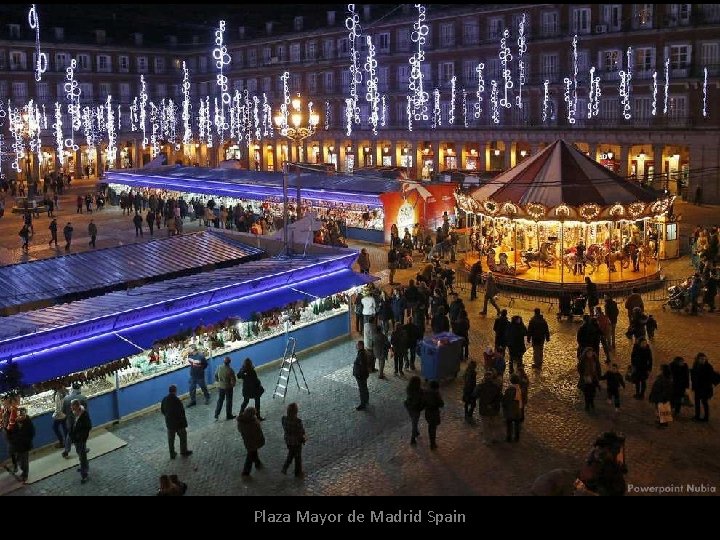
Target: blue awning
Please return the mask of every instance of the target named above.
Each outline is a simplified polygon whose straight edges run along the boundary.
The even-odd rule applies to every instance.
[[[139,352],[138,348],[149,349],[156,341],[168,338],[203,325],[216,324],[230,318],[249,320],[254,313],[284,307],[293,302],[324,297],[368,283],[377,279],[372,276],[357,273],[349,269],[341,270],[272,290],[249,295],[242,298],[163,318],[121,330],[117,334],[111,333],[81,340],[65,345],[16,357],[15,361],[22,372],[23,384],[33,384],[101,365]]]

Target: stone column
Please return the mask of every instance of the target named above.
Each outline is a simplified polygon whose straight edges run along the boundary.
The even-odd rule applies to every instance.
[[[623,177],[628,177],[629,173],[629,165],[628,161],[629,155],[629,147],[626,145],[620,145],[620,149],[619,164],[620,166],[619,175]]]
[[[505,140],[504,143],[505,150],[504,155],[504,161],[503,170],[507,170],[511,168],[512,146],[512,142]]]

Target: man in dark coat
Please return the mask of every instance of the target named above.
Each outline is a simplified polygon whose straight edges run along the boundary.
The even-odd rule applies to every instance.
[[[71,403],[72,414],[74,415],[75,419],[71,430],[69,436],[76,449],[79,458],[80,466],[79,471],[81,475],[81,483],[85,484],[88,480],[89,464],[87,456],[87,442],[92,425],[88,412],[78,399],[74,399]]]
[[[65,247],[65,251],[69,251],[71,247],[73,228],[70,222],[68,222],[64,228],[63,231],[64,236],[66,243]]]
[[[670,364],[673,388],[672,397],[673,412],[674,416],[678,416],[681,411],[681,407],[687,391],[690,386],[689,368],[683,357],[676,356]]]
[[[709,422],[709,406],[708,401],[713,395],[713,386],[717,385],[720,381],[720,376],[708,362],[707,356],[702,352],[697,354],[694,364],[690,371],[690,376],[695,399],[695,415],[692,420],[705,422]],[[704,416],[700,417],[700,407],[701,403],[704,411]]]
[[[495,341],[494,343],[496,351],[498,347],[502,347],[504,350],[507,346],[507,342],[506,337],[507,328],[510,322],[507,316],[507,310],[503,309],[498,317],[494,320],[493,330],[495,334]]]
[[[170,459],[176,459],[175,444],[175,439],[176,433],[180,441],[180,454],[187,457],[193,453],[187,447],[187,421],[184,407],[182,402],[177,396],[177,387],[174,385],[170,385],[168,395],[164,397],[161,403],[161,412],[164,416],[167,430]]]
[[[611,296],[607,295],[605,297],[605,307],[604,311],[610,321],[611,326],[610,333],[610,345],[613,350],[616,346],[615,340],[615,336],[619,313],[619,309],[617,304]]]
[[[545,342],[549,342],[550,338],[549,328],[547,322],[544,318],[539,308],[535,308],[534,315],[529,322],[527,332],[527,342],[532,344],[533,350],[533,363],[532,367],[541,370],[544,358],[544,346]]]
[[[14,456],[14,461],[17,462],[21,472],[20,479],[23,483],[26,483],[29,475],[29,453],[33,446],[33,439],[35,435],[35,429],[31,420],[28,416],[26,407],[19,407],[16,422],[13,428],[7,432],[10,453]]]
[[[415,364],[417,343],[422,337],[421,332],[417,325],[413,322],[412,318],[408,318],[403,327],[404,331],[407,349],[408,353],[406,355],[405,368],[415,371]]]
[[[523,362],[523,356],[526,351],[525,340],[527,333],[527,329],[522,320],[522,316],[514,315],[506,330],[506,338],[510,359],[509,370],[511,374],[514,372],[514,364],[520,366]]]
[[[209,404],[211,399],[205,380],[205,371],[208,365],[207,359],[199,352],[197,348],[194,348],[192,352],[188,357],[188,362],[190,366],[190,377],[189,386],[190,402],[187,407],[191,407],[196,405],[196,393],[197,387],[199,385],[205,397],[206,404]]]
[[[360,404],[355,410],[366,410],[369,400],[369,393],[367,384],[367,380],[369,376],[368,366],[364,346],[364,342],[361,340],[357,342],[357,354],[353,366],[353,371],[352,373],[357,382],[360,396]]]
[[[481,422],[481,432],[484,445],[488,445],[497,440],[496,436],[497,428],[499,425],[499,416],[502,400],[502,390],[494,380],[494,375],[492,371],[486,371],[484,375],[483,382],[478,385],[475,390],[475,397],[477,400],[477,407]]]
[[[482,264],[479,258],[472,266],[469,273],[469,281],[471,285],[470,300],[472,301],[477,298],[477,285],[481,282],[482,274]]]

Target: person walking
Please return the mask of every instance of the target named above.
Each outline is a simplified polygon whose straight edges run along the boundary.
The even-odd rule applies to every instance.
[[[84,484],[89,480],[89,464],[87,456],[87,441],[92,427],[92,423],[88,412],[78,399],[72,399],[71,406],[74,421],[69,434],[70,439],[74,445],[79,458],[80,466],[79,471],[81,475],[81,483]]]
[[[495,436],[497,429],[499,415],[503,396],[502,389],[495,380],[495,373],[491,369],[485,371],[482,382],[475,389],[474,396],[477,401],[477,407],[481,425],[482,444],[489,445],[497,440]]]
[[[614,362],[600,378],[600,380],[605,380],[607,387],[607,396],[608,404],[614,405],[616,413],[620,411],[620,387],[625,388],[625,383],[622,375],[619,371],[618,365]]]
[[[262,428],[254,407],[249,407],[241,412],[237,419],[237,428],[242,437],[247,453],[242,474],[245,477],[249,476],[252,468],[253,463],[258,470],[263,467],[258,454],[259,449],[265,445],[265,440]]]
[[[55,448],[64,448],[68,433],[66,421],[66,415],[63,411],[63,406],[64,398],[67,396],[68,392],[64,385],[60,382],[57,382],[53,395],[54,410],[52,416],[52,429],[59,442],[55,444]]]
[[[696,355],[694,363],[690,371],[690,375],[695,404],[695,414],[692,420],[705,422],[709,422],[709,400],[713,395],[713,386],[717,385],[720,381],[720,376],[708,361],[707,356],[701,352]],[[704,416],[700,417],[700,410],[702,404]]]
[[[422,384],[421,378],[414,374],[409,381],[406,390],[406,397],[404,405],[410,417],[412,430],[410,444],[416,446],[416,439],[420,434],[418,425],[420,414],[424,407]]]
[[[90,239],[89,246],[93,247],[94,248],[96,247],[97,227],[93,220],[91,219],[89,224],[88,225],[88,232]]]
[[[255,412],[259,421],[265,421],[260,412],[260,398],[265,391],[259,379],[254,366],[249,356],[244,361],[240,370],[237,374],[237,378],[242,379],[243,383],[242,393],[243,395],[243,401],[240,412],[245,411],[250,399],[254,399]]]
[[[425,418],[428,425],[428,431],[430,442],[430,449],[437,449],[437,444],[436,439],[437,427],[441,422],[440,408],[444,407],[444,402],[439,391],[439,384],[437,380],[431,380],[429,387],[423,394],[423,402],[425,413]]]
[[[522,365],[523,361],[523,357],[526,351],[525,340],[527,333],[527,329],[522,320],[522,316],[514,315],[506,330],[506,339],[510,358],[509,371],[512,375],[514,371],[514,366]]]
[[[652,370],[652,352],[646,339],[641,337],[634,345],[631,353],[632,381],[635,385],[636,392],[633,397],[640,400],[644,399],[647,381],[649,374]]]
[[[498,317],[502,311],[497,304],[495,297],[498,293],[498,292],[492,272],[488,272],[487,275],[483,309],[480,313],[480,315],[487,315],[487,307],[488,301],[496,309]]]
[[[190,367],[189,393],[190,397],[190,402],[187,407],[192,407],[196,405],[196,390],[199,385],[204,395],[206,405],[210,403],[211,399],[210,394],[207,388],[205,377],[205,372],[208,365],[206,357],[200,352],[195,345],[188,357],[188,363]]]
[[[153,236],[156,216],[154,210],[150,209],[147,214],[146,216],[146,220],[149,230],[151,236]]]
[[[82,386],[80,382],[73,382],[69,394],[65,396],[63,400],[62,411],[65,415],[67,438],[66,436],[64,450],[62,453],[63,458],[68,458],[72,445],[72,440],[70,435],[76,418],[72,410],[72,400],[78,400],[83,407],[87,410],[87,397],[81,393],[81,388]]]
[[[528,344],[532,344],[533,352],[533,362],[532,367],[535,369],[542,369],[544,358],[544,344],[550,341],[550,335],[548,323],[544,318],[539,308],[534,308],[534,315],[529,321],[527,329],[527,340]]]
[[[373,343],[373,353],[378,362],[378,368],[379,372],[378,379],[385,379],[384,373],[384,369],[390,347],[390,342],[382,329],[381,325],[376,325],[374,330]]]
[[[18,234],[22,240],[22,244],[21,249],[25,251],[29,251],[29,245],[30,231],[27,225],[28,224],[24,224]]]
[[[586,276],[585,279],[587,304],[589,313],[593,314],[597,305],[598,307],[599,301],[599,297],[598,293],[597,286],[591,279],[590,277]]]
[[[284,432],[284,439],[288,449],[288,454],[284,464],[281,470],[282,474],[286,474],[291,462],[295,461],[294,474],[297,478],[304,476],[302,465],[302,447],[306,440],[306,433],[302,421],[298,416],[298,407],[297,403],[292,403],[287,406],[286,414],[281,420]]]
[[[72,239],[73,229],[71,222],[68,222],[64,228],[63,231],[64,238],[66,243],[65,248],[65,252],[70,251]]]
[[[366,249],[367,248],[362,248],[357,260],[361,273],[365,274],[369,274],[371,265],[370,261],[370,257]]]
[[[471,423],[476,403],[476,398],[475,391],[477,384],[477,363],[472,359],[468,364],[468,365],[464,374],[463,383],[463,390],[462,397],[464,405],[464,414],[466,422]]]
[[[510,384],[505,391],[503,395],[502,402],[503,413],[506,423],[506,442],[518,442],[519,440],[523,405],[522,400],[522,391],[519,384],[520,380],[517,374],[513,374],[510,378]]]
[[[176,434],[179,438],[180,444],[180,454],[185,457],[190,456],[193,452],[187,448],[187,433],[186,429],[188,425],[184,406],[182,402],[177,396],[177,389],[176,385],[169,385],[168,394],[161,402],[161,412],[165,418],[167,432],[169,453],[171,459],[176,459],[175,444],[175,440]]]
[[[667,416],[671,408],[671,402],[673,394],[673,384],[670,367],[666,364],[660,365],[661,371],[659,375],[654,381],[648,398],[649,402],[655,405],[657,414],[659,427],[664,428],[669,427],[669,421],[672,421],[672,416]]]
[[[364,348],[364,341],[358,340],[356,347],[357,351],[356,358],[353,364],[352,375],[356,379],[358,387],[360,399],[360,403],[356,408],[358,411],[366,409],[369,402],[369,392],[367,382],[369,376],[369,372],[366,352]]]
[[[481,283],[482,279],[482,264],[481,259],[478,259],[472,266],[470,270],[468,279],[471,285],[470,302],[476,300],[477,296],[477,286]]]
[[[639,308],[640,313],[644,313],[644,303],[642,298],[640,294],[633,289],[627,299],[624,305],[627,311],[629,325],[632,323],[633,313],[635,308]]]
[[[690,373],[689,368],[683,357],[676,356],[670,364],[671,375],[673,384],[673,393],[672,397],[673,413],[674,416],[679,416],[683,402],[686,398],[686,394],[690,386]]]
[[[84,200],[82,196],[83,195],[78,195],[76,200],[76,204],[77,210],[76,208],[76,213],[82,214],[83,212],[83,204]]]
[[[236,376],[231,366],[231,358],[226,355],[222,365],[217,368],[215,375],[215,380],[218,386],[218,397],[214,416],[215,420],[218,420],[224,401],[226,401],[226,420],[231,420],[236,417],[232,412],[233,393],[237,380]]]
[[[14,457],[13,461],[16,463],[20,470],[20,475],[19,479],[23,484],[27,483],[29,472],[29,453],[33,446],[33,441],[35,434],[35,429],[31,419],[27,414],[27,410],[24,406],[17,409],[17,415],[14,427],[8,430],[7,437],[9,445],[9,451]]]
[[[136,237],[140,236],[141,238],[143,235],[143,231],[142,226],[143,220],[141,215],[136,211],[134,216],[133,219],[133,223],[135,227],[135,229]]]
[[[588,412],[595,409],[594,402],[597,387],[598,389],[601,375],[601,371],[598,356],[595,350],[591,347],[586,347],[580,352],[577,368],[579,376],[579,385],[584,396],[585,404],[585,410]]]
[[[604,304],[605,308],[605,313],[609,320],[610,324],[610,330],[609,335],[610,337],[609,344],[614,351],[616,347],[616,330],[619,313],[619,309],[617,304],[613,298],[609,295],[606,295]]]
[[[57,221],[54,217],[50,223],[49,227],[48,228],[50,231],[51,237],[49,242],[49,246],[52,246],[53,242],[54,242],[56,248],[58,247],[58,243],[57,232],[58,232]]]

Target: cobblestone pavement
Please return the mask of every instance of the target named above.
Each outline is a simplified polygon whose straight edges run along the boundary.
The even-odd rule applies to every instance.
[[[358,392],[351,371],[355,341],[351,336],[300,356],[311,394],[290,389],[287,400],[297,400],[309,439],[303,450],[305,480],[279,473],[286,452],[280,422],[284,407],[281,401],[263,398],[264,430],[267,442],[259,454],[266,467],[244,481],[240,475],[245,453],[234,422],[213,420],[213,405],[188,409],[190,458],[169,459],[163,419],[156,409],[107,428],[129,445],[91,461],[91,481],[82,486],[74,468],[16,491],[11,495],[154,495],[159,474],[178,474],[189,486],[188,495],[526,495],[534,478],[557,467],[578,469],[597,435],[612,428],[627,434],[628,483],[637,486],[684,486],[696,486],[720,490],[720,447],[718,407],[711,399],[711,422],[699,424],[690,421],[692,409],[685,408],[668,430],[657,430],[652,405],[632,399],[632,388],[623,390],[621,411],[616,414],[599,393],[595,414],[586,413],[576,384],[575,356],[577,323],[558,322],[554,316],[555,306],[540,304],[552,331],[542,372],[528,371],[531,380],[529,404],[519,444],[498,443],[487,447],[480,442],[479,426],[464,423],[460,379],[443,383],[440,390],[445,400],[436,451],[430,451],[423,419],[418,447],[409,446],[410,424],[402,404],[406,380],[390,375],[385,381],[371,375],[369,410],[357,412]],[[716,313],[696,317],[660,310],[657,294],[647,297],[649,309],[658,319],[659,330],[652,345],[656,367],[680,354],[690,362],[697,351],[705,351],[716,368],[720,368],[720,352],[716,335],[720,320]],[[481,358],[482,348],[492,339],[492,317],[481,317],[479,301],[469,302],[467,290],[461,292],[471,318],[471,358]],[[528,322],[536,303],[525,300],[500,295],[500,305]],[[623,373],[629,361],[630,344],[622,335],[624,316],[621,312],[616,359]],[[666,265],[671,277],[681,277],[690,271],[687,258]],[[133,241],[130,222],[116,228],[113,241]],[[259,371],[265,388],[275,388],[276,366]],[[374,269],[382,273],[384,251],[372,248]],[[107,211],[107,229],[123,221],[117,209]],[[418,269],[397,272],[398,280],[405,283]],[[0,221],[3,245],[7,245],[6,226]],[[687,207],[685,221],[689,227],[691,207]],[[17,232],[12,228],[11,242],[17,240]]]

